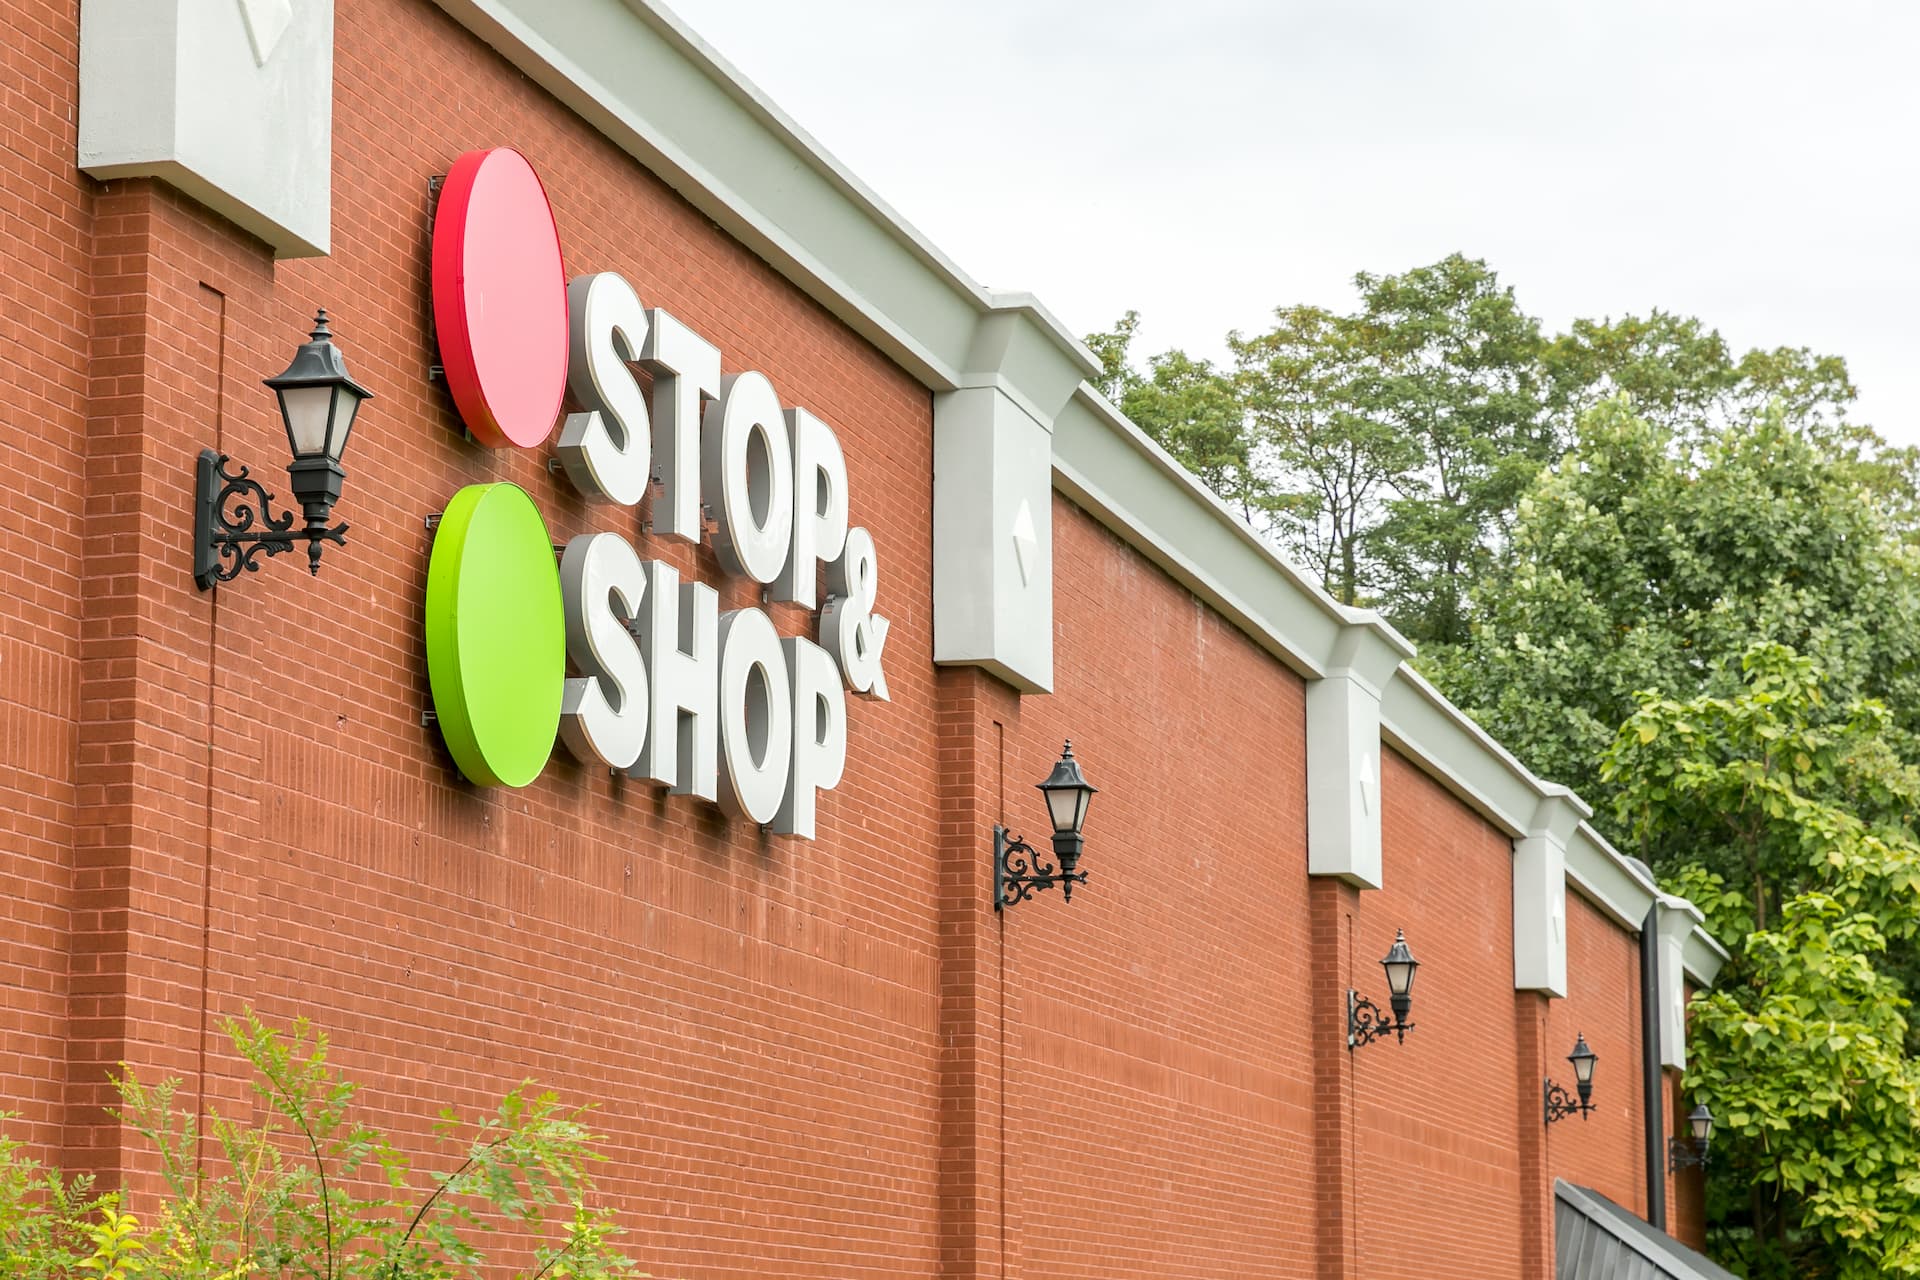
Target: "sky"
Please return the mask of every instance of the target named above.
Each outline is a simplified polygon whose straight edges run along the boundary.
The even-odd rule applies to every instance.
[[[1136,357],[1173,347],[1222,360],[1227,330],[1260,331],[1279,304],[1354,305],[1353,273],[1401,271],[1457,251],[1487,260],[1525,308],[1555,331],[1573,319],[1661,309],[1699,316],[1737,347],[1792,345],[1844,356],[1862,393],[1854,416],[1902,443],[1920,443],[1920,3],[1777,0],[1269,0],[1079,0],[667,0],[689,25],[966,272],[988,287],[1031,291],[1078,333],[1107,328],[1127,308],[1142,313]]]

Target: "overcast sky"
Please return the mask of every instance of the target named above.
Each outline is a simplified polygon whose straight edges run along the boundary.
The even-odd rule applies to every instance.
[[[1862,393],[1857,416],[1902,442],[1920,444],[1920,177],[1920,3],[1843,0],[1586,0],[1272,1],[1090,0],[667,0],[692,27],[968,273],[993,288],[1031,290],[1077,332],[1103,328],[1128,307],[1142,312],[1139,356],[1176,346],[1220,359],[1227,329],[1259,330],[1280,303],[1352,304],[1351,274],[1401,270],[1458,251],[1485,259],[1547,325],[1657,307],[1700,316],[1739,348],[1799,344],[1846,357]]]

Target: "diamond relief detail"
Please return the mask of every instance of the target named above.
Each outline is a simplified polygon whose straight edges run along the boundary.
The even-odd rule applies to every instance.
[[[1038,538],[1029,504],[1023,499],[1012,524],[1011,536],[1014,545],[1017,567],[1024,586],[1031,585],[1034,574],[1038,566]]]
[[[292,22],[292,0],[239,0],[239,5],[256,63],[263,68],[269,60]]]

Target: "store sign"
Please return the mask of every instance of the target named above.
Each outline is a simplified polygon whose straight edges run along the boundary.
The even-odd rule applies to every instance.
[[[711,546],[725,571],[764,584],[768,599],[816,607],[818,577],[826,580],[815,637],[780,636],[769,614],[758,607],[719,612],[716,591],[640,554],[623,534],[602,531],[572,538],[556,562],[544,520],[525,491],[506,483],[466,486],[446,505],[429,564],[425,624],[432,693],[441,730],[462,774],[482,785],[526,786],[543,770],[557,735],[575,757],[716,802],[729,814],[811,839],[817,793],[839,783],[846,755],[846,691],[887,699],[882,661],[889,623],[875,612],[879,565],[868,531],[850,526],[846,462],[832,427],[803,409],[783,407],[772,383],[757,371],[723,376],[719,350],[664,310],[645,307],[629,283],[612,271],[566,280],[550,205],[538,176],[517,151],[498,149],[461,155],[443,185],[433,231],[433,310],[447,383],[473,438],[492,448],[537,448],[546,441],[569,393],[577,407],[563,421],[556,450],[569,480],[590,500],[632,509],[652,491],[651,534],[699,544],[705,504],[717,524]],[[651,375],[651,397],[643,394],[634,366]]]

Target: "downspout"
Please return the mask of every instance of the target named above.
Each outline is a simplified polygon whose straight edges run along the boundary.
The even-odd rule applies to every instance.
[[[1663,1110],[1664,1078],[1660,1048],[1660,999],[1658,965],[1658,902],[1657,898],[1650,906],[1639,936],[1641,1007],[1641,1028],[1647,1193],[1647,1221],[1662,1232],[1667,1228],[1665,1169],[1666,1142]]]

